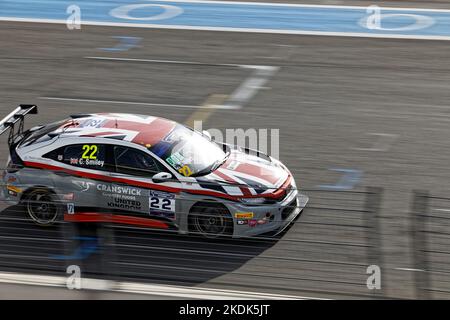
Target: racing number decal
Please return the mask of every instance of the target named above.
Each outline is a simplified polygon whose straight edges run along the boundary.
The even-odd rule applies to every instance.
[[[155,191],[150,191],[149,204],[151,214],[152,213],[156,213],[161,211],[168,212],[175,212],[175,195],[173,194],[163,192]]]
[[[172,208],[172,202],[171,200],[166,198],[164,199],[159,198],[155,197],[151,197],[150,200],[150,206],[152,209],[156,209],[169,211],[173,211]]]
[[[190,177],[188,176],[192,175],[192,170],[188,167],[190,166],[185,165],[177,171],[181,172],[180,173],[187,177]]]
[[[83,145],[82,150],[84,151],[82,155],[82,159],[89,159],[96,160],[97,158],[98,146],[96,145]],[[90,151],[90,155],[89,153]]]

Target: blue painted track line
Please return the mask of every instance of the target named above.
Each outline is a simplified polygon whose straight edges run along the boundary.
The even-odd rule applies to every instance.
[[[137,37],[116,36],[115,36],[111,38],[118,40],[119,40],[119,42],[116,46],[108,48],[98,48],[103,51],[116,52],[120,52],[127,51],[138,46],[138,44],[141,40],[141,38]]]
[[[351,169],[331,168],[333,169],[329,169],[329,170],[341,173],[343,174],[342,176],[336,184],[332,185],[320,185],[319,188],[326,190],[352,190],[360,181],[362,177],[362,171],[358,170]]]
[[[81,22],[85,24],[171,28],[180,29],[236,31],[327,35],[408,38],[450,40],[450,10],[434,10],[401,8],[393,9],[381,8],[381,18],[379,27],[375,29],[366,27],[371,15],[365,7],[302,5],[237,3],[233,2],[192,1],[104,0],[1,0],[0,5],[0,20],[24,20],[62,23],[70,16],[65,12],[69,5],[78,5],[81,10]]]
[[[60,260],[83,260],[87,258],[92,254],[98,251],[98,239],[95,237],[74,237],[73,240],[78,240],[81,242],[79,247],[76,248],[74,252],[70,255],[54,255],[50,256],[51,259]]]

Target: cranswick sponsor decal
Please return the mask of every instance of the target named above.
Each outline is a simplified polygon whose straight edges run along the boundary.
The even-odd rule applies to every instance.
[[[108,200],[108,206],[110,207],[137,210],[141,208],[141,204],[138,200],[137,202],[135,198],[141,195],[141,190],[136,188],[111,185],[98,184],[96,189],[102,192],[102,196],[112,198],[112,200]]]
[[[141,191],[140,189],[126,186],[110,185],[102,184],[97,184],[97,190],[99,191],[112,193],[136,196],[141,196]]]

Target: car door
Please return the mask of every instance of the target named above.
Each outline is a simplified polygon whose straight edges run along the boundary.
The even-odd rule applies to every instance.
[[[176,204],[176,197],[174,193],[168,192],[160,185],[153,184],[151,179],[154,174],[168,170],[149,154],[140,150],[131,147],[123,146],[114,146],[113,152],[115,161],[117,182],[114,182],[114,188],[117,194],[121,193],[128,195],[123,201],[131,206],[129,211],[134,215],[140,213],[140,216],[149,217],[172,221],[175,220]],[[123,182],[118,181],[123,180]]]

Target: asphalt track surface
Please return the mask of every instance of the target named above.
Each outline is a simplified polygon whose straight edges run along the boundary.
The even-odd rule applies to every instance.
[[[352,185],[353,191],[364,191],[368,185],[384,188],[380,224],[380,256],[384,259],[385,297],[402,298],[414,297],[413,272],[404,269],[412,268],[411,246],[409,234],[411,191],[418,188],[442,194],[450,187],[448,164],[450,143],[449,138],[450,58],[447,42],[432,41],[325,37],[103,27],[83,27],[81,31],[69,31],[62,25],[2,22],[0,26],[1,49],[0,54],[0,110],[3,115],[20,103],[36,103],[41,113],[26,120],[28,126],[59,119],[73,113],[100,112],[122,112],[150,114],[184,122],[199,110],[189,106],[201,106],[213,95],[229,96],[252,74],[251,70],[230,65],[255,65],[278,67],[263,87],[238,110],[218,109],[198,114],[205,119],[204,128],[265,128],[280,129],[280,158],[291,170],[302,189],[320,189],[325,185],[335,185],[343,174],[332,169],[354,170],[362,174]],[[277,240],[212,242],[139,230],[115,230],[115,266],[123,279],[136,278],[142,281],[326,298],[378,297],[366,285],[368,260],[366,254],[367,236],[364,232],[363,194],[342,192],[310,191],[311,204],[285,234]],[[61,253],[62,241],[58,230],[41,230],[27,221],[17,220],[16,208],[9,208],[2,211],[0,249],[3,256],[2,269],[40,273],[63,272],[65,261],[53,261],[49,256]],[[115,36],[140,37],[139,46],[123,52],[101,50],[116,46]],[[6,138],[2,137],[0,162],[6,162]],[[85,57],[106,57],[125,60],[89,59]]]

